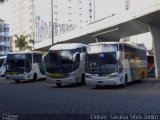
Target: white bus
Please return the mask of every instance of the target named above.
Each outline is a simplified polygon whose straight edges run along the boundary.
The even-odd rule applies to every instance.
[[[5,75],[6,69],[6,65],[5,64],[7,56],[0,56],[0,74],[3,78]]]
[[[53,46],[49,49],[47,61],[47,68],[46,79],[49,83],[50,82],[56,83],[57,87],[61,87],[62,84],[69,84],[81,82],[84,84],[85,84],[85,57],[87,45],[79,43],[68,43],[64,44],[58,44]]]
[[[85,72],[86,84],[90,85],[94,85],[97,87],[99,87],[103,85],[121,85],[126,86],[128,82],[130,82],[136,80],[142,80],[147,74],[147,63],[146,50],[139,48],[136,46],[118,42],[103,42],[99,43],[93,43],[88,45],[86,59],[86,67]]]
[[[6,78],[8,79],[12,79],[16,81],[14,82],[18,82],[22,80],[29,80],[33,81],[41,78],[45,78],[46,77],[45,64],[46,63],[42,62],[42,56],[45,55],[41,52],[35,51],[24,51],[22,52],[12,52],[7,55],[6,66]]]

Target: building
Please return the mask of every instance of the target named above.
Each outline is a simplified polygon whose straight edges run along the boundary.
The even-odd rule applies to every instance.
[[[11,27],[10,33],[11,31],[11,37],[13,42],[11,43],[14,44],[10,46],[12,46],[12,50],[14,51],[16,50],[15,47],[14,43],[15,39],[15,35],[22,35],[20,34],[27,36],[25,35],[30,35],[32,40],[34,37],[34,3],[33,5],[34,1],[35,0],[11,0],[7,1],[10,3],[10,9],[12,10],[11,13],[11,22],[10,29]]]
[[[11,13],[12,21],[11,34],[13,35],[17,34],[17,35],[21,34],[26,35],[32,35],[33,37],[34,23],[34,6],[33,1],[35,0],[10,0],[9,2],[11,3],[12,15]]]
[[[34,10],[35,16],[35,41],[36,43],[41,42],[44,40],[48,40],[51,39],[52,34],[51,29],[52,31],[52,27],[51,20],[52,20],[50,12],[53,16],[53,21],[54,37],[67,33],[76,29],[78,29],[82,28],[86,26],[91,22],[93,21],[94,17],[93,13],[94,13],[92,9],[94,8],[94,0],[52,0],[53,4],[52,9],[54,10],[51,10],[51,0],[47,0],[43,2],[40,3],[39,0],[35,0],[34,2],[35,12]],[[42,7],[38,7],[43,5],[42,4],[44,4],[46,5]]]
[[[137,44],[141,45],[142,48],[143,44],[145,48],[150,51],[153,49],[152,44],[152,40],[151,33],[149,32],[145,33],[142,34],[136,35],[121,39],[121,41],[126,42],[130,44]],[[133,13],[137,11],[146,9],[147,8],[151,7],[152,4],[156,2],[156,0],[140,0],[142,1],[136,0],[125,0],[125,9],[127,13],[127,11]]]
[[[0,19],[0,56],[3,56],[7,55],[10,49],[10,45],[9,32],[9,24],[4,23],[4,22],[5,21]]]
[[[35,44],[44,41],[48,41],[52,39],[52,24],[51,11],[51,0],[47,0],[39,2],[39,0],[10,0],[12,12],[12,17],[11,34],[14,41],[14,35],[19,35],[21,34],[26,35],[30,35],[31,39],[35,39]],[[94,0],[53,0],[53,7],[52,5],[53,11],[53,19],[54,37],[67,33],[76,29],[80,29],[80,28],[84,27],[94,20],[94,13],[92,9],[94,8]]]

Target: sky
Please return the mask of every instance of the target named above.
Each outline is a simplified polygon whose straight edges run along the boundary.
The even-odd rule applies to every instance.
[[[95,16],[96,20],[98,20],[111,15],[112,14],[123,14],[125,11],[125,0],[95,0]],[[5,20],[5,23],[11,23],[10,14],[11,9],[9,7],[9,3],[7,2],[1,5],[0,6],[0,18]],[[152,41],[150,40],[151,38],[149,33],[147,33],[146,36],[144,34],[143,37],[138,37],[139,39],[135,41],[139,43],[144,42],[147,48],[150,49],[152,48]],[[135,2],[131,3],[133,4],[133,8],[131,5],[131,10],[140,9],[143,7],[141,6],[145,4],[147,4],[145,5],[150,4],[151,1],[154,1],[152,0],[131,0]],[[44,0],[42,1],[41,1],[44,5]],[[146,43],[146,39],[150,39],[147,41]]]
[[[5,20],[6,23],[10,23],[10,13],[9,2],[7,2],[3,4],[0,4],[0,18],[4,20]]]

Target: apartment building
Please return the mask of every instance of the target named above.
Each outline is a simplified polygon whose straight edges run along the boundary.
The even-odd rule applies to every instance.
[[[34,24],[34,0],[11,0],[9,1],[11,4],[12,14],[11,14],[12,19],[11,30],[11,35],[16,35],[14,34],[21,35],[19,34],[28,35],[32,35],[33,38]]]
[[[10,0],[12,12],[12,16],[11,35],[13,36],[13,40],[15,39],[13,35],[21,35],[19,34],[27,35],[31,35],[31,39],[35,39],[35,43],[39,43],[39,42],[51,40],[52,36],[52,20],[51,16],[52,14],[51,6],[53,11],[53,19],[54,37],[61,35],[74,30],[79,29],[84,27],[94,20],[93,10],[94,6],[94,0],[53,0],[53,5],[52,7],[51,5],[51,0],[40,1],[38,0]]]
[[[9,24],[4,23],[4,20],[0,19],[0,56],[4,56],[7,55],[10,49],[10,45],[9,30]]]

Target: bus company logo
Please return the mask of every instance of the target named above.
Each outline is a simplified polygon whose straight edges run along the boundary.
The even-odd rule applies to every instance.
[[[17,72],[6,72],[6,74],[14,75],[19,73]]]
[[[47,75],[52,78],[63,78],[67,76],[67,74],[58,74],[52,73],[48,73]]]

